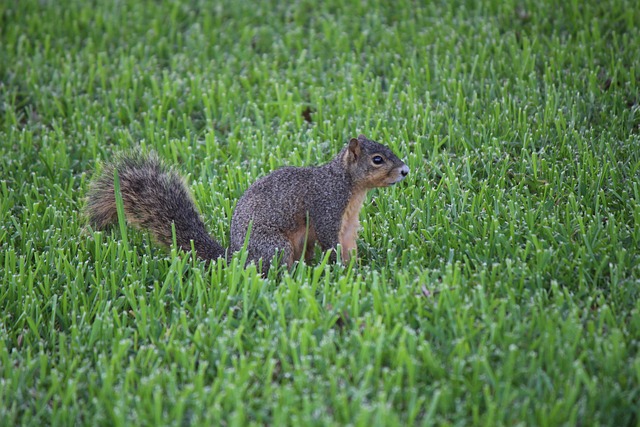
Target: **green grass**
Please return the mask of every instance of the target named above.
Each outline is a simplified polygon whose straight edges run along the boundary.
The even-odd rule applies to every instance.
[[[21,0],[0,3],[0,425],[542,425],[639,425],[640,419],[640,10],[632,0],[580,1],[305,1],[53,1]],[[316,164],[327,161],[358,132],[389,145],[410,165],[411,173],[403,185],[371,192],[362,211],[357,265],[329,265],[319,252],[314,264],[274,270],[265,281],[237,255],[228,267],[216,262],[210,269],[180,252],[157,247],[144,232],[92,232],[80,214],[89,181],[99,161],[130,147],[152,148],[186,175],[210,232],[226,244],[234,203],[251,182],[279,166]]]

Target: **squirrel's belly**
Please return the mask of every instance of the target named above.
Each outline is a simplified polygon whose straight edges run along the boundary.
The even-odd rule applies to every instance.
[[[356,192],[351,196],[342,216],[341,225],[338,239],[341,246],[341,257],[344,262],[348,261],[352,255],[357,256],[357,247],[356,242],[359,225],[359,214],[366,194],[366,190],[363,190]]]

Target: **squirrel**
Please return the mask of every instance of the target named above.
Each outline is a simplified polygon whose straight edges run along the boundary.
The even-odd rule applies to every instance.
[[[283,262],[289,267],[304,255],[306,261],[310,261],[316,242],[324,252],[341,245],[341,260],[346,261],[356,254],[356,239],[359,226],[358,218],[367,190],[377,187],[386,187],[404,180],[410,169],[387,147],[360,135],[353,139],[328,163],[315,167],[283,167],[259,179],[250,186],[240,198],[232,216],[229,251],[209,235],[183,178],[171,168],[165,165],[154,152],[145,154],[138,152],[121,155],[114,161],[105,165],[102,172],[90,184],[85,211],[91,226],[96,229],[104,229],[118,221],[114,186],[114,170],[117,170],[125,215],[128,224],[140,229],[148,229],[156,241],[168,247],[173,243],[172,222],[175,229],[176,244],[186,252],[192,249],[191,242],[198,258],[209,261],[224,257],[242,249],[248,231],[248,262],[262,263],[262,274],[266,276],[274,256],[281,254]],[[333,261],[336,257],[335,250],[330,256]]]

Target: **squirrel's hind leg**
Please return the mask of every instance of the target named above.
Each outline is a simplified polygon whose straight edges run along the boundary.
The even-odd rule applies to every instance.
[[[248,245],[248,262],[254,261],[256,264],[262,259],[262,274],[266,276],[276,253],[281,264],[285,264],[291,268],[294,260],[294,249],[290,240],[284,235],[269,233],[263,233],[255,234],[251,235]]]

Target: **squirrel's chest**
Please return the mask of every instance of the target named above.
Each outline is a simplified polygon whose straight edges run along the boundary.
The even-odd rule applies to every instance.
[[[340,229],[338,239],[341,246],[342,247],[341,256],[344,261],[348,261],[353,253],[354,256],[357,248],[356,244],[357,234],[360,225],[359,222],[359,214],[366,196],[366,191],[362,190],[352,194],[344,211],[341,220]]]

